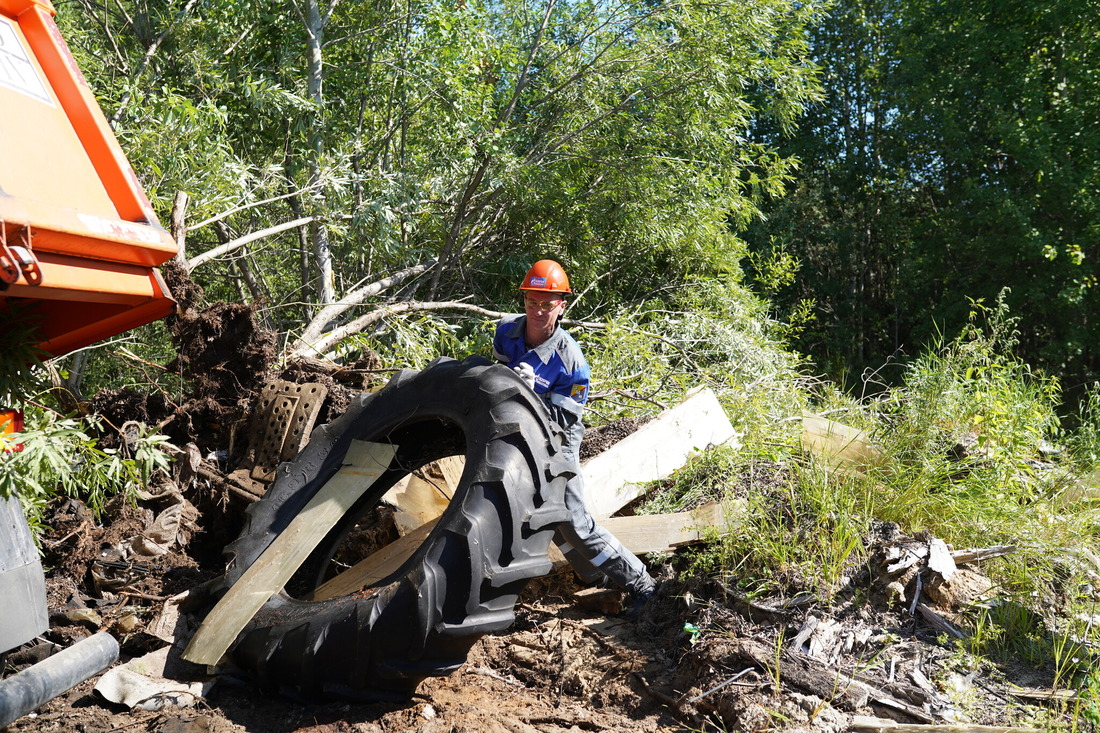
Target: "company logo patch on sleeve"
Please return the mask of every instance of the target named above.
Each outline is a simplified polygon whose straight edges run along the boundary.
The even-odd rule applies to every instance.
[[[577,401],[583,401],[585,398],[587,390],[587,386],[579,384],[572,385],[570,396],[571,398]]]

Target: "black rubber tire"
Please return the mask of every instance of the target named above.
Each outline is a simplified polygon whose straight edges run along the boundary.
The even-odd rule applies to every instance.
[[[283,592],[270,599],[243,630],[231,652],[234,661],[252,675],[262,689],[305,700],[331,698],[363,700],[409,696],[425,677],[447,675],[459,667],[478,638],[511,625],[517,596],[529,579],[547,574],[552,569],[546,553],[556,525],[565,520],[564,485],[575,469],[561,454],[561,435],[542,403],[511,370],[476,357],[464,360],[438,359],[421,372],[402,371],[377,393],[363,395],[342,417],[316,430],[299,458],[278,468],[278,476],[263,498],[250,508],[243,533],[226,550],[230,559],[226,586],[240,577],[339,468],[352,440],[393,443],[399,447],[392,465],[322,541],[288,587],[310,590],[318,586],[341,539],[394,483],[410,471],[444,456],[465,453],[466,466],[452,501],[432,533],[398,571],[370,588],[346,596],[315,602],[296,599]]]

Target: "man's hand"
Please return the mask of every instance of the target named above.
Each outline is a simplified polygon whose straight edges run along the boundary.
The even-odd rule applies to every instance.
[[[521,363],[512,369],[527,385],[533,392],[535,388],[535,373],[532,366],[526,363]]]

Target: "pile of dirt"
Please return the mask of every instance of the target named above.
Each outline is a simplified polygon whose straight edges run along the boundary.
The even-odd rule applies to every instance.
[[[649,421],[651,417],[626,418],[595,427],[586,429],[580,451],[580,461],[585,461],[605,451],[616,443],[632,434]]]
[[[10,731],[184,731],[188,733],[244,731],[627,731],[735,730],[744,731],[847,731],[861,714],[928,725],[963,721],[991,725],[1003,722],[1016,690],[1051,686],[1050,670],[1020,669],[1010,681],[1005,670],[964,668],[942,628],[909,607],[917,600],[942,621],[973,602],[982,587],[980,564],[962,553],[956,571],[933,570],[936,538],[904,536],[894,524],[879,524],[865,540],[871,562],[852,571],[833,598],[820,598],[796,592],[749,596],[722,580],[682,580],[676,556],[652,565],[660,589],[635,622],[618,615],[617,592],[585,590],[567,568],[529,583],[516,607],[516,622],[507,630],[481,638],[457,673],[423,682],[412,699],[392,702],[303,704],[283,697],[260,697],[246,681],[222,676],[195,708],[129,709],[104,701],[88,681],[11,726]],[[169,491],[132,505],[114,504],[97,524],[77,501],[59,503],[44,541],[49,566],[51,628],[38,646],[66,646],[98,630],[109,630],[120,640],[125,660],[166,646],[155,630],[173,595],[218,576],[223,566],[207,552],[195,552],[205,517],[185,515],[164,554],[141,555],[138,542],[174,504]],[[48,652],[30,645],[12,658],[14,669]],[[224,512],[241,512],[242,506],[229,504]]]

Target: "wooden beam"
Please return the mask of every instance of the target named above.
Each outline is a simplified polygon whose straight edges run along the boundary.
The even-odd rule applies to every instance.
[[[606,518],[599,520],[599,524],[621,541],[628,550],[635,554],[658,552],[669,552],[677,548],[702,541],[707,529],[718,529],[721,534],[727,533],[736,527],[747,506],[747,502],[741,498],[722,504],[711,502],[689,511],[666,514]]]
[[[871,733],[889,732],[894,733],[1041,733],[1041,729],[1023,726],[997,726],[975,725],[962,723],[950,724],[906,724],[886,719],[857,715],[852,718],[851,729],[855,731],[867,731]]]
[[[244,627],[269,598],[281,589],[332,527],[388,467],[396,450],[395,445],[353,441],[344,460],[344,465],[317,493],[302,511],[241,576],[209,613],[182,655],[184,659],[198,664],[216,665]]]
[[[382,501],[395,508],[394,519],[399,534],[403,536],[430,521],[437,519],[446,509],[458,486],[465,462],[465,456],[458,455],[444,458],[429,464],[402,479],[382,497]]]
[[[745,499],[733,499],[721,503],[711,502],[690,511],[665,514],[602,518],[597,522],[623,543],[625,548],[635,554],[674,552],[677,548],[704,541],[709,530],[717,530],[718,535],[728,534],[736,529],[748,507]],[[550,558],[556,568],[568,563],[556,547],[551,546]]]
[[[387,545],[315,589],[308,600],[320,601],[352,593],[381,580],[394,571],[416,550],[429,535],[438,522],[438,517]]]
[[[647,483],[666,477],[683,466],[696,454],[711,446],[735,443],[737,437],[714,392],[707,388],[696,388],[681,404],[662,413],[633,433],[583,464],[582,469],[587,504],[592,515],[602,522],[602,518],[609,517],[639,495]]]

